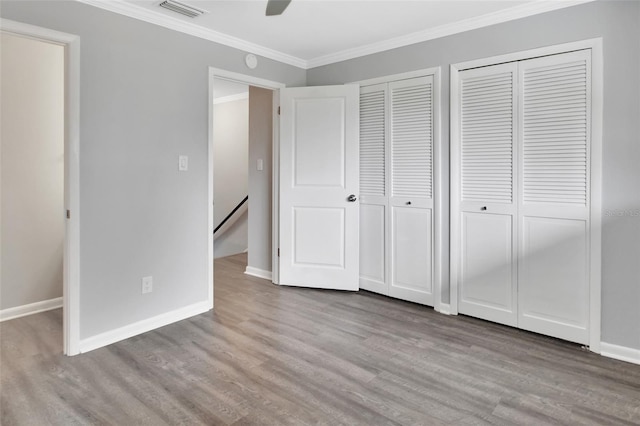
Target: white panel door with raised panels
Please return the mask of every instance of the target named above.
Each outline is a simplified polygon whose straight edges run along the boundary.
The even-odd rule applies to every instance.
[[[488,320],[513,326],[517,325],[516,236],[516,209],[514,181],[514,159],[516,155],[514,119],[515,114],[517,63],[509,63],[460,72],[460,178],[460,209],[459,312]]]
[[[359,157],[358,152],[359,126],[359,87],[354,85],[292,88],[281,89],[280,164],[280,284],[320,288],[358,291],[359,261]]]

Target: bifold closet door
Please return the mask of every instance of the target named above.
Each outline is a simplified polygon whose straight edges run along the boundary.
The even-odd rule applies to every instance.
[[[458,263],[459,312],[481,318],[580,343],[589,343],[589,271],[591,111],[591,76],[590,49],[462,71],[459,75],[459,152],[454,159],[457,163],[457,199],[460,212],[457,243]]]
[[[386,109],[387,83],[362,88],[360,96],[360,288],[383,294],[388,294],[387,277],[387,258],[386,254],[388,209],[386,165],[387,161],[386,136]]]
[[[433,305],[433,152],[433,139],[434,96],[433,77],[429,76],[393,82],[388,84],[388,95],[389,99],[390,195],[389,200],[391,241],[391,271],[389,285],[389,296],[424,304]]]
[[[519,208],[519,226],[520,230],[518,279],[519,326],[525,329],[581,343],[588,343],[589,305],[589,268],[590,154],[591,80],[590,50],[585,50],[523,61],[519,63],[520,96],[519,101],[520,140],[521,146],[519,184],[522,189]]]
[[[515,112],[517,63],[509,63],[462,71],[459,75],[459,126],[460,142],[458,163],[459,229],[459,255],[458,264],[459,312],[465,314],[512,326],[517,326],[516,222],[516,189],[514,183],[514,159],[518,153],[515,143]]]

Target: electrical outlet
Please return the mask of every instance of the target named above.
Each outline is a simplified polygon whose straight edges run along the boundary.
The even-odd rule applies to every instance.
[[[153,291],[153,278],[152,276],[142,277],[142,294],[144,294],[149,293]]]

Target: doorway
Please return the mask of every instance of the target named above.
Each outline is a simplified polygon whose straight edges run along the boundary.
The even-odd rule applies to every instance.
[[[25,268],[14,268],[22,262],[33,264],[34,254],[28,246],[19,252],[6,250],[10,244],[13,249],[16,245],[5,239],[5,232],[10,229],[7,238],[20,237],[15,228],[5,221],[23,215],[25,210],[36,211],[42,203],[46,203],[48,212],[45,227],[53,242],[48,247],[49,258],[45,259],[43,255],[34,255],[40,261],[46,276],[53,277],[46,289],[38,288],[38,279],[33,276],[8,277],[7,273],[13,269],[2,267],[3,275],[0,283],[6,296],[5,286],[10,286],[11,306],[1,306],[0,319],[14,318],[63,306],[63,352],[67,355],[79,354],[79,63],[79,37],[73,35],[3,19],[2,24],[2,40],[9,40],[17,54],[15,63],[5,62],[5,66],[30,67],[33,73],[19,72],[15,76],[20,87],[16,100],[22,103],[36,102],[43,115],[38,114],[28,105],[21,110],[15,109],[16,117],[6,117],[7,109],[3,110],[3,118],[10,118],[13,126],[3,123],[3,152],[6,139],[13,144],[3,154],[3,186],[11,184],[11,190],[6,192],[6,196],[18,195],[10,200],[5,198],[5,189],[3,187],[2,216],[3,261],[12,262],[14,272]],[[31,76],[40,84],[39,72],[46,76],[52,73],[40,63],[46,55],[57,64],[58,73],[53,91],[46,95],[26,80]],[[31,147],[27,149],[16,141],[34,139],[36,135],[24,134],[36,130],[47,136],[51,132],[58,135],[55,141],[45,147]],[[25,157],[32,161],[36,157],[49,166],[44,168],[38,162],[34,172],[26,176],[5,176],[5,172],[20,173],[17,162],[24,161]],[[26,292],[16,289],[27,284],[34,288]],[[27,49],[35,49],[29,60],[24,56]],[[16,186],[40,188],[27,190]],[[4,84],[9,75],[3,73]],[[47,188],[55,182],[56,189]],[[3,90],[3,102],[8,92]],[[31,244],[38,245],[37,237]],[[53,110],[56,115],[48,115]],[[5,212],[5,207],[13,210]],[[40,101],[53,102],[45,104]]]
[[[213,108],[214,122],[214,259],[248,252],[248,184],[249,178],[248,165],[249,143],[249,85],[226,80],[219,79],[214,90],[214,104]]]
[[[241,236],[242,224],[238,223],[245,211],[249,211],[246,224],[248,263],[244,273],[276,282],[273,266],[278,264],[272,260],[273,247],[277,244],[272,236],[277,234],[273,219],[277,217],[277,203],[272,202],[277,193],[277,178],[271,175],[271,171],[277,158],[277,145],[271,142],[278,140],[278,132],[276,116],[274,112],[278,99],[278,91],[284,84],[223,70],[216,69],[211,67],[209,71],[209,93],[210,99],[209,132],[209,256],[210,292],[209,296],[210,306],[213,307],[214,272],[213,265],[216,254],[215,230],[230,213],[232,217],[236,214],[236,236]],[[233,102],[232,96],[242,97],[240,88],[246,88],[248,109],[247,124],[247,134],[248,144],[245,158],[247,182],[245,197],[236,201],[230,201],[218,210],[218,198],[227,185],[216,182],[221,176],[216,170],[217,158],[217,133],[215,113],[217,97],[220,106],[220,99],[226,97]],[[261,135],[262,140],[255,140],[254,134]],[[222,231],[224,227],[234,225],[222,225],[218,232]],[[229,93],[228,89],[234,90],[238,93]],[[243,202],[247,195],[249,200]]]

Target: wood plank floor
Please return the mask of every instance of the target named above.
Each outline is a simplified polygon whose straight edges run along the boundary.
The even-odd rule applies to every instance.
[[[1,323],[1,425],[90,424],[134,425],[368,425],[597,424],[601,425],[640,424],[640,367],[601,357],[572,344],[470,318],[442,316],[431,309],[365,292],[353,293],[277,287],[263,280],[244,275],[245,254],[216,261],[215,311],[201,315],[74,358],[62,356],[61,310],[52,311]]]

